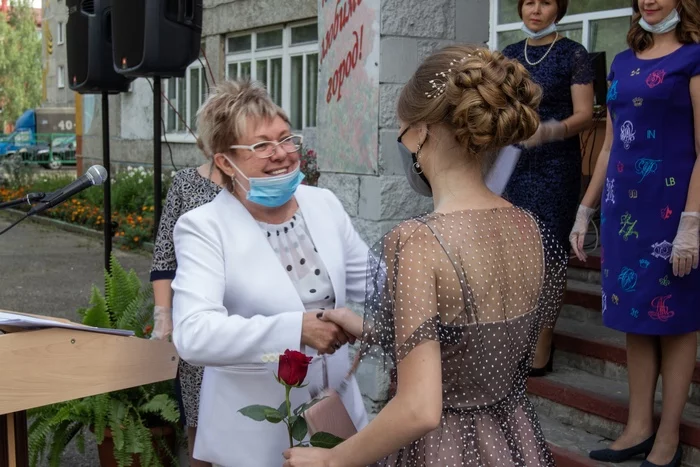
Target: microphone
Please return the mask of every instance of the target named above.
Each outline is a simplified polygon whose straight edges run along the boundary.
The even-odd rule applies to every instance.
[[[28,193],[25,197],[5,202],[0,203],[0,209],[4,209],[20,205],[26,203],[30,205],[35,202],[40,201],[47,196],[44,192],[38,192],[36,193]]]
[[[83,175],[62,189],[49,193],[42,203],[34,207],[28,212],[27,217],[44,211],[61,203],[76,194],[94,185],[101,185],[107,180],[108,174],[105,168],[99,165],[94,165]]]

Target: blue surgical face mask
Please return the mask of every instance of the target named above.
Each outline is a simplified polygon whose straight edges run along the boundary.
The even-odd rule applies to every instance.
[[[521,28],[524,33],[531,39],[537,40],[547,36],[557,31],[557,25],[553,22],[548,26],[539,31],[536,32],[530,29],[523,23]]]
[[[249,189],[245,191],[247,200],[260,205],[272,208],[279,207],[285,204],[291,199],[304,178],[304,174],[300,170],[300,164],[298,163],[296,168],[288,173],[277,176],[265,177],[248,177],[235,165],[231,159],[226,158],[232,165],[249,183]]]
[[[639,25],[646,31],[655,34],[663,34],[672,31],[680,22],[680,15],[675,7],[670,14],[660,22],[656,24],[652,25],[642,18],[641,17],[639,21]]]

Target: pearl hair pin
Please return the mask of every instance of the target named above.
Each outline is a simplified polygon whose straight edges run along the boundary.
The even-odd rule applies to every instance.
[[[472,57],[472,54],[467,54],[467,56],[458,61],[452,60],[450,63],[450,68],[446,71],[440,72],[435,74],[436,78],[429,80],[432,90],[424,93],[429,98],[436,99],[444,93],[446,88],[448,75],[452,72],[452,67],[463,64],[468,58]],[[483,58],[483,54],[480,52],[478,52],[478,56]]]

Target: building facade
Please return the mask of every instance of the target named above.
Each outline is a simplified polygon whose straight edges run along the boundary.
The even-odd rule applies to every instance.
[[[67,63],[66,28],[68,17],[68,11],[65,0],[44,0],[43,5],[42,41],[43,73],[43,105],[51,107],[74,107],[76,93],[70,90],[68,84]]]

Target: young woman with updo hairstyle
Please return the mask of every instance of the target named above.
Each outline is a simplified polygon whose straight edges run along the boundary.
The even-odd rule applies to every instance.
[[[296,448],[285,451],[285,467],[331,466],[335,467],[384,466],[498,467],[554,465],[535,412],[526,394],[526,384],[540,330],[554,318],[563,297],[567,258],[561,246],[533,214],[515,206],[488,190],[483,177],[497,150],[529,139],[539,127],[537,109],[542,93],[521,64],[498,53],[472,46],[449,46],[428,57],[406,84],[397,102],[400,125],[399,149],[406,162],[408,180],[417,192],[432,195],[435,211],[400,223],[371,249],[364,320],[344,310],[332,310],[321,316],[362,339],[362,361],[378,363],[387,371],[397,368],[397,393],[366,428],[332,449]]]

